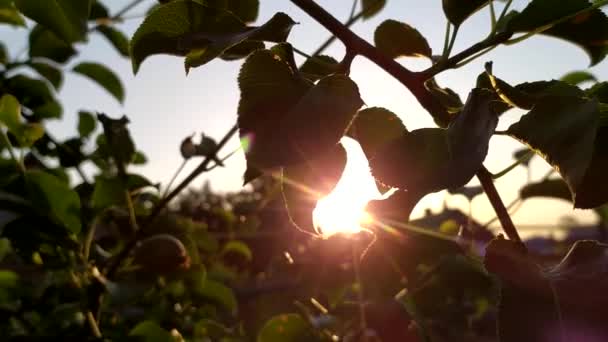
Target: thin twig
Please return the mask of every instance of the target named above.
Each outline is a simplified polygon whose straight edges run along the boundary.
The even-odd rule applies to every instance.
[[[176,171],[173,175],[166,188],[161,197],[162,198],[166,197],[168,194],[174,182],[185,166],[189,160],[190,159],[184,159]]]
[[[145,228],[151,224],[154,220],[162,211],[170,201],[174,198],[194,180],[201,174],[206,171],[209,164],[217,154],[238,131],[238,127],[236,125],[231,128],[217,145],[215,150],[210,155],[204,159],[198,167],[194,170],[173,190],[165,197],[161,199],[153,209],[142,225],[141,229],[138,230],[133,238],[127,242],[125,246],[113,260],[108,267],[106,273],[107,278],[112,278],[115,274],[121,264],[135,246],[145,231]]]
[[[376,48],[352,32],[329,13],[312,0],[290,0],[297,6],[312,17],[343,42],[347,49],[356,54],[364,56],[393,76],[412,92],[422,106],[428,110],[438,124],[446,125],[450,119],[449,114],[424,86],[426,80],[449,67],[493,45],[501,43],[508,39],[512,34],[507,32],[497,34],[492,37],[481,42],[449,59],[436,70],[432,68],[422,73],[416,73],[409,70],[385,55]],[[483,187],[491,202],[508,237],[517,241],[521,240],[492,181],[491,173],[483,165],[477,175]]]
[[[115,15],[110,18],[113,21],[115,21],[119,19],[126,13],[137,6],[141,3],[145,1],[146,0],[134,0],[128,4],[123,8],[116,13]]]
[[[483,166],[479,172],[478,170],[477,176],[488,198],[494,209],[506,235],[510,239],[517,242],[521,242],[521,239],[512,221],[508,212],[497,191],[495,186],[494,186],[491,173]]]

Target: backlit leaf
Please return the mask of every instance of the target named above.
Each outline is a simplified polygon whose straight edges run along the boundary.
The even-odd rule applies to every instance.
[[[80,199],[77,193],[68,187],[70,186],[51,174],[41,171],[33,170],[25,172],[25,181],[27,193],[30,200],[41,210],[46,210],[51,217],[55,219],[64,226],[71,232],[76,234],[81,230],[80,213]]]
[[[606,189],[593,185],[600,173],[605,172],[605,165],[604,128],[599,128],[599,111],[597,101],[585,99],[577,96],[546,96],[527,114],[507,130],[509,134],[534,149],[558,171],[567,183],[573,196],[575,207],[580,208],[588,208],[598,206],[608,200]]]
[[[308,59],[304,62],[300,68],[300,72],[304,73],[306,78],[314,82],[337,71],[339,66],[339,62],[332,57],[324,55],[319,55]]]
[[[599,8],[583,12],[582,11],[592,6],[591,2],[587,0],[574,0],[562,1],[559,6],[555,6],[554,0],[534,0],[519,14],[511,19],[508,24],[508,29],[514,32],[530,32],[561,19],[572,16],[571,18],[542,32],[544,34],[567,40],[578,45],[588,53],[591,59],[591,65],[595,65],[604,59],[608,51],[606,47],[608,39],[608,18]]]
[[[385,7],[387,0],[363,0],[361,1],[362,5],[362,8],[363,18],[367,19],[372,17],[376,15],[378,13]]]
[[[432,54],[431,48],[425,38],[414,28],[407,24],[393,20],[386,20],[377,28],[374,35],[375,46],[386,55],[392,58],[396,58],[402,56],[419,57],[421,56],[430,58]]]
[[[445,15],[452,24],[456,26],[459,26],[470,16],[488,3],[488,0],[443,0],[443,10]]]
[[[292,223],[301,230],[306,231],[311,233],[315,232],[312,216],[313,211],[316,206],[318,200],[330,193],[334,188],[339,180],[344,170],[346,163],[346,152],[341,145],[337,145],[334,149],[320,156],[311,156],[310,159],[305,161],[300,164],[292,165],[284,168],[282,175],[282,183],[283,197]]]
[[[308,322],[299,314],[291,313],[289,314],[283,314],[272,318],[266,322],[260,331],[257,337],[257,342],[289,342],[312,341],[315,339],[311,335],[311,329]]]
[[[464,186],[475,174],[480,168],[488,150],[489,140],[498,122],[498,115],[491,109],[492,93],[486,90],[476,88],[472,91],[461,113],[455,118],[447,129],[431,128],[419,129],[403,135],[380,149],[370,163],[374,177],[384,184],[421,195],[442,190],[448,188],[458,188]]]
[[[44,127],[39,123],[23,123],[21,120],[21,107],[17,99],[11,95],[6,94],[0,100],[0,123],[4,124],[15,137],[19,143],[20,146],[25,147],[30,147],[39,139],[44,135]]]
[[[378,107],[373,107],[362,110],[356,115],[355,119],[349,129],[348,135],[358,141],[368,159],[372,159],[377,150],[383,146],[407,133],[407,131],[400,118],[392,112],[386,109]]]
[[[564,82],[568,83],[572,85],[579,85],[580,83],[589,82],[596,82],[598,81],[596,77],[592,73],[585,71],[574,71],[562,76],[560,80]]]
[[[241,140],[249,165],[255,168],[270,168],[279,166],[294,158],[290,150],[285,147],[281,137],[282,132],[277,131],[277,127],[289,111],[312,85],[299,78],[287,62],[269,50],[260,50],[249,56],[241,68],[238,79],[241,96],[238,111],[238,123]]]
[[[248,27],[237,17],[229,11],[205,5],[199,2],[191,0],[175,0],[158,7],[151,12],[138,29],[131,40],[131,52],[134,72],[138,71],[140,65],[148,56],[156,54],[169,54],[181,56],[187,56],[186,69],[202,65],[219,56],[225,51],[248,39],[255,41],[284,41],[294,23],[288,16],[282,13],[278,13],[265,24],[254,28]]]

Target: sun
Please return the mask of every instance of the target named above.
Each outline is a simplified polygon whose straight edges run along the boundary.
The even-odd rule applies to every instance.
[[[342,175],[332,192],[319,200],[313,212],[313,223],[316,231],[322,238],[328,238],[337,234],[356,234],[366,229],[365,227],[372,222],[372,217],[365,209],[370,200],[385,198],[378,190],[373,177],[370,172],[369,163],[358,142],[345,136],[340,141],[347,153],[347,162]]]

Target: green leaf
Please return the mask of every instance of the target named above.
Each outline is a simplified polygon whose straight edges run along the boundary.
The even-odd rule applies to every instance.
[[[134,165],[143,165],[147,163],[148,161],[148,160],[146,156],[143,152],[139,151],[136,151],[133,155],[131,162]]]
[[[103,35],[122,56],[126,57],[130,57],[129,46],[129,40],[127,36],[121,31],[111,26],[105,25],[100,25],[95,28],[99,33]]]
[[[358,141],[368,159],[373,158],[377,150],[385,145],[407,133],[407,130],[398,116],[392,112],[386,109],[378,107],[371,107],[363,110],[358,113],[350,127],[347,135]]]
[[[33,110],[54,100],[53,93],[47,83],[39,79],[30,78],[20,74],[8,79],[6,84],[10,90],[10,93],[14,95],[20,102],[24,106]]]
[[[231,240],[225,244],[222,250],[222,254],[229,254],[234,253],[240,255],[246,259],[247,261],[251,261],[253,259],[253,255],[251,249],[244,242],[236,240]]]
[[[0,100],[0,122],[4,124],[9,130],[17,130],[21,125],[21,107],[17,99],[13,96],[8,94],[1,97]]]
[[[480,168],[488,150],[489,140],[493,133],[498,122],[498,116],[492,109],[493,94],[486,90],[475,88],[471,93],[461,113],[453,120],[448,129],[429,128],[412,131],[391,142],[379,150],[376,155],[370,162],[372,173],[383,184],[405,190],[414,194],[426,194],[449,188],[458,188],[464,186],[475,174]]]
[[[442,4],[443,6],[443,10],[445,15],[452,24],[456,26],[460,26],[464,21],[474,13],[483,7],[488,3],[488,0],[443,0]]]
[[[30,147],[39,139],[44,135],[44,129],[42,125],[38,123],[21,123],[21,106],[14,96],[6,94],[0,100],[0,123],[3,123],[16,138],[20,146],[25,147]]]
[[[334,189],[344,170],[346,163],[346,152],[341,145],[337,145],[334,149],[323,154],[310,156],[309,159],[299,164],[292,165],[284,168],[282,175],[282,189],[284,202],[291,221],[295,226],[301,230],[313,233],[316,232],[312,214],[318,200],[328,194]]]
[[[414,28],[407,24],[393,20],[385,20],[376,30],[374,36],[374,41],[377,48],[387,56],[391,58],[396,58],[401,56],[418,57],[426,57],[430,58],[432,54],[431,48],[425,38]]]
[[[5,45],[2,43],[0,43],[0,64],[5,64],[8,62],[9,58],[8,52]]]
[[[119,119],[112,119],[104,114],[98,114],[97,116],[102,125],[104,131],[104,135],[109,152],[113,158],[120,172],[124,172],[125,166],[131,162],[135,153],[135,146],[134,144],[127,126],[129,122],[128,118],[124,116]]]
[[[41,210],[46,210],[48,214],[59,222],[71,232],[76,234],[81,230],[80,213],[80,199],[77,193],[71,189],[66,183],[51,174],[42,171],[34,170],[25,172],[25,180],[27,192],[31,202]]]
[[[78,114],[79,118],[78,125],[78,131],[80,136],[84,138],[88,137],[95,131],[97,123],[95,117],[92,113],[85,111],[80,111]]]
[[[131,41],[131,52],[134,73],[138,71],[140,64],[148,57],[155,54],[169,54],[188,57],[186,61],[186,71],[191,67],[200,66],[217,57],[230,48],[248,39],[259,41],[263,40],[274,41],[284,41],[294,23],[286,14],[279,13],[263,26],[255,28],[248,27],[237,17],[231,12],[221,9],[208,6],[192,0],[174,0],[153,10],[139,27]]]
[[[443,88],[438,85],[433,77],[425,82],[425,86],[428,90],[433,96],[445,109],[449,114],[455,114],[461,111],[464,105],[458,94],[449,88]]]
[[[89,20],[91,20],[106,19],[110,17],[109,11],[108,10],[104,4],[97,0],[93,0],[92,3],[89,18]]]
[[[60,118],[62,114],[62,109],[60,105],[56,100],[52,91],[48,84],[44,81],[37,79],[30,78],[24,75],[20,74],[8,79],[5,85],[10,93],[16,97],[23,106],[31,110],[34,119],[56,118]]]
[[[11,271],[4,270],[0,270],[0,289],[12,288],[17,287],[19,278],[17,274]]]
[[[592,182],[597,181],[598,172],[605,170],[602,156],[604,148],[602,130],[598,130],[599,120],[599,108],[596,100],[590,100],[576,96],[554,96],[548,95],[543,98],[531,111],[510,127],[507,131],[510,135],[526,144],[535,150],[557,170],[567,183],[573,196],[575,207],[580,208],[589,208],[597,206],[608,200],[608,193],[601,187],[593,187]]]
[[[247,40],[229,48],[222,53],[220,57],[223,60],[227,61],[231,61],[241,59],[246,57],[250,54],[257,50],[264,49],[266,45],[260,41],[249,41]]]
[[[323,55],[319,55],[310,58],[305,61],[300,68],[300,72],[304,74],[307,79],[314,82],[324,77],[334,73],[338,70],[339,66],[339,62],[332,57]]]
[[[276,316],[267,321],[261,329],[256,340],[258,342],[294,342],[311,341],[315,339],[311,334],[311,328],[309,323],[299,314],[293,313],[277,315]]]
[[[104,209],[113,206],[122,206],[126,205],[126,191],[132,192],[153,185],[150,181],[140,175],[130,174],[127,178],[126,184],[120,179],[116,177],[110,177],[100,176],[96,177],[95,187],[91,199],[93,207],[99,209]]]
[[[233,33],[228,36],[224,35],[220,36],[207,33],[202,34],[196,33],[187,36],[182,40],[182,44],[186,47],[191,49],[191,52],[187,54],[185,62],[186,71],[193,67],[197,67],[203,65],[227,51],[229,48],[234,47],[247,41],[252,41],[256,42],[261,41],[284,42],[287,38],[288,34],[295,23],[290,17],[283,13],[277,13],[267,22],[263,25],[255,28],[249,28],[240,33]]]
[[[592,82],[597,83],[598,81],[596,77],[592,73],[585,71],[574,71],[562,76],[561,81],[575,86],[585,82]]]
[[[63,80],[63,75],[61,70],[47,63],[37,62],[32,62],[28,65],[33,69],[39,74],[48,80],[53,86],[56,90],[60,90]]]
[[[14,0],[15,4],[22,13],[31,19],[48,28],[64,41],[68,43],[72,43],[78,41],[82,41],[85,39],[87,30],[87,22],[92,0],[49,0],[45,1],[33,0]]]
[[[121,103],[123,103],[125,94],[124,93],[124,89],[121,81],[114,72],[102,64],[89,62],[82,62],[73,68],[73,71],[87,77],[95,82],[106,90],[116,98]]]
[[[0,0],[0,23],[5,23],[14,26],[21,27],[25,27],[26,25],[25,21],[17,9],[16,9],[12,0]]]
[[[511,19],[508,24],[508,30],[515,32],[531,32],[564,18],[572,17],[542,32],[543,34],[566,40],[578,45],[588,53],[591,59],[591,66],[601,62],[608,52],[605,42],[608,38],[608,17],[598,8],[577,14],[593,5],[587,0],[570,0],[561,2],[559,7],[551,0],[532,0],[521,13]]]
[[[364,19],[368,19],[374,16],[380,12],[385,6],[387,1],[385,0],[362,0],[362,9],[363,17]]]
[[[343,75],[335,74],[322,79],[310,89],[288,113],[280,124],[279,129],[284,136],[283,140],[294,155],[299,156],[304,160],[308,159],[312,156],[319,155],[332,150],[343,136],[359,109],[363,104],[357,85],[351,79]]]
[[[241,94],[238,111],[238,123],[241,142],[245,152],[249,166],[257,169],[279,166],[293,159],[293,155],[286,149],[277,150],[276,146],[283,143],[280,134],[276,128],[286,115],[291,107],[295,105],[298,101],[312,85],[298,76],[288,62],[269,50],[261,50],[255,52],[247,58],[240,71],[238,79]]]
[[[129,333],[129,336],[137,337],[139,339],[146,342],[173,342],[174,339],[171,333],[161,327],[154,321],[149,320],[138,323]]]
[[[30,58],[39,57],[47,58],[61,64],[66,63],[70,58],[74,56],[77,52],[71,44],[65,42],[59,38],[51,31],[37,24],[30,33],[29,38],[29,54]]]
[[[221,283],[213,280],[207,279],[204,283],[202,287],[195,289],[195,295],[214,301],[222,306],[229,312],[232,314],[236,314],[238,307],[238,303],[234,293],[232,290]]]

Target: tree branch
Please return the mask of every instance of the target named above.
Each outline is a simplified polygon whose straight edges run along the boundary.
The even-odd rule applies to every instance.
[[[238,131],[238,128],[235,124],[225,135],[217,145],[216,149],[209,156],[204,159],[198,167],[194,170],[173,190],[156,205],[151,212],[135,235],[125,246],[108,266],[106,273],[107,278],[113,278],[120,265],[136,245],[145,230],[163,210],[169,202],[173,199],[196,178],[207,170],[209,165],[217,154]]]
[[[324,9],[317,4],[312,0],[290,0],[296,5],[322,25],[336,37],[343,42],[347,49],[358,55],[363,56],[372,61],[383,69],[410,90],[420,103],[433,117],[440,126],[445,126],[449,123],[450,115],[424,86],[424,82],[427,78],[425,74],[413,72],[404,67],[393,59],[388,57],[381,52],[369,43],[354,33]]]
[[[521,239],[512,221],[508,212],[497,191],[492,179],[492,174],[484,167],[478,171],[477,176],[489,200],[495,211],[504,231],[509,239],[521,243]]]
[[[505,41],[512,36],[511,32],[498,33],[483,41],[478,43],[441,63],[437,64],[421,73],[412,72],[394,60],[386,56],[376,48],[352,32],[329,13],[312,0],[290,0],[296,5],[322,25],[344,43],[347,49],[353,53],[364,56],[386,71],[409,89],[419,102],[433,117],[440,126],[447,126],[450,120],[449,114],[424,86],[424,82],[442,71],[455,66],[461,61],[487,48]],[[492,181],[491,174],[483,165],[477,175],[502,225],[505,232],[510,239],[521,242],[519,235]]]

